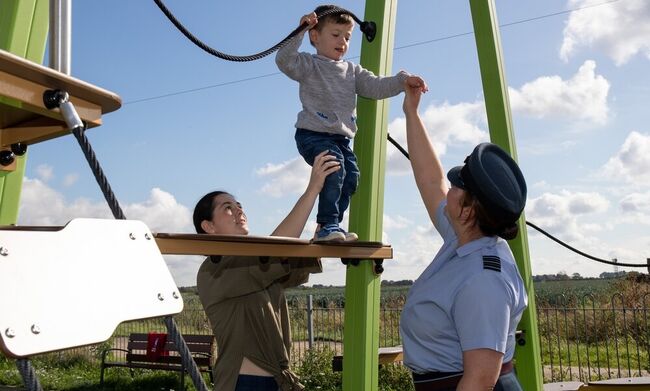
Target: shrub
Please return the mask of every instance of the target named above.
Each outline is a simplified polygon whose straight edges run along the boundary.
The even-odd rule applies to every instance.
[[[297,374],[300,376],[301,380],[307,391],[313,390],[324,391],[336,391],[342,389],[342,382],[341,373],[332,371],[332,360],[335,353],[328,347],[324,347],[319,349],[312,349],[307,352],[303,360],[297,370]]]

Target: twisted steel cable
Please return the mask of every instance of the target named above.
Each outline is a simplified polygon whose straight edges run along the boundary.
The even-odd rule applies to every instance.
[[[124,220],[126,218],[105,175],[93,150],[86,136],[84,127],[79,127],[73,128],[72,132],[76,138],[81,148],[95,178],[115,218]]]
[[[171,316],[166,316],[164,319],[169,335],[178,348],[180,355],[188,370],[190,376],[196,389],[199,391],[208,391],[207,387],[192,356],[188,347],[179,331],[175,321]]]
[[[64,108],[62,112],[64,119],[76,138],[81,148],[103,194],[115,218],[124,220],[126,218],[112,189],[104,173],[85,133],[86,126],[82,123],[74,108],[69,102],[69,96],[65,91],[57,90],[49,90],[44,93],[43,99],[45,106],[50,109],[57,107]],[[179,331],[175,322],[171,316],[166,316],[165,320],[170,334],[179,350],[183,364],[192,378],[195,388],[199,391],[208,391],[207,387],[185,341]],[[30,387],[33,385],[38,387],[33,391],[41,391],[35,372],[28,361],[25,363],[17,362],[23,376],[24,383]]]
[[[24,384],[29,391],[43,391],[40,383],[33,367],[28,359],[21,358],[16,360],[16,365],[21,375]]]
[[[210,54],[224,60],[236,62],[245,62],[254,61],[265,57],[286,45],[290,40],[308,27],[307,22],[303,23],[295,29],[286,37],[277,44],[270,48],[256,54],[240,56],[227,54],[210,47],[195,36],[180,22],[164,4],[161,0],[154,0],[155,3],[175,27],[187,38],[201,49]],[[339,7],[332,7],[316,15],[319,19],[327,15],[343,13],[349,15],[359,24],[362,31],[370,42],[373,40],[376,33],[376,26],[374,22],[368,22],[362,21],[351,12]]]
[[[76,127],[73,131],[85,156],[98,183],[113,214],[116,219],[126,219],[126,218],[113,192],[107,179],[85,134],[83,127]],[[175,322],[170,315],[164,318],[170,335],[178,348],[181,356],[182,361],[187,369],[195,387],[199,391],[209,391],[192,356],[186,343],[178,330]]]

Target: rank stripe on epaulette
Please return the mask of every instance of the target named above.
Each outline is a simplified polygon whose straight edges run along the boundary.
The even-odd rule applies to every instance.
[[[493,256],[485,255],[487,256],[483,256],[483,263],[484,269],[487,269],[499,272],[501,271],[501,261],[499,257],[497,256]]]

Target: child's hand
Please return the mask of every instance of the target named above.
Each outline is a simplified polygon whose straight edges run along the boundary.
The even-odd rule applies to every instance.
[[[420,86],[416,85],[411,87],[407,83],[405,87],[405,94],[403,102],[403,110],[405,114],[413,114],[417,115],[418,107],[420,103],[420,99],[423,92]]]
[[[428,91],[428,87],[426,83],[421,77],[414,75],[407,77],[405,81],[405,89],[414,88],[419,88],[420,92],[425,93]]]
[[[310,29],[314,27],[318,22],[318,20],[317,16],[315,12],[311,12],[313,13],[305,15],[300,19],[299,25],[303,25],[301,24],[306,23],[308,24],[308,29]]]

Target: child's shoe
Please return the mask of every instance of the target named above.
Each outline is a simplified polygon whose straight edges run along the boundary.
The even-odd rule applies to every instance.
[[[352,232],[347,232],[341,228],[338,228],[339,232],[343,233],[345,237],[345,241],[347,242],[352,241],[356,241],[358,240],[358,236],[356,233]]]
[[[316,237],[313,240],[313,242],[342,242],[346,240],[346,235],[339,231],[338,225],[333,224],[329,224],[320,228],[320,230],[316,233]]]

